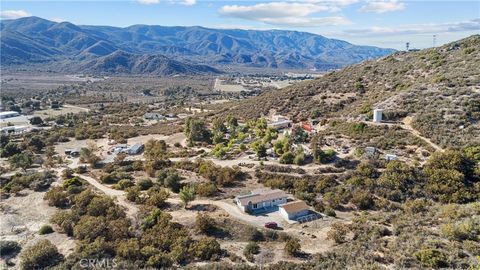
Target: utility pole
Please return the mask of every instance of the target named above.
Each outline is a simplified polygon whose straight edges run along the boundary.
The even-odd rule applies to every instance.
[[[432,44],[433,42],[433,47],[436,47],[436,37],[437,37],[434,33],[433,37],[433,41]]]

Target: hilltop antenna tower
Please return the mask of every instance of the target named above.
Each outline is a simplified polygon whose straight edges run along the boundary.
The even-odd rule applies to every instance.
[[[409,42],[406,42],[406,50],[408,53],[410,44]]]
[[[433,42],[433,47],[436,47],[436,39],[437,35],[433,35],[433,39],[432,44]]]

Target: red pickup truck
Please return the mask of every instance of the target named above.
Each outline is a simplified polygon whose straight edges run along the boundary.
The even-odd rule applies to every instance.
[[[264,227],[267,228],[274,229],[278,228],[278,224],[275,222],[268,222],[264,224]]]

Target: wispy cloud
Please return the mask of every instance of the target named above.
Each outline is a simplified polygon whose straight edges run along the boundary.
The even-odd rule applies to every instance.
[[[454,22],[435,24],[420,24],[404,25],[393,28],[387,27],[376,27],[366,28],[348,29],[343,31],[340,35],[365,37],[370,36],[389,36],[398,35],[421,34],[437,34],[453,32],[475,31],[479,31],[480,27],[480,19],[473,19],[466,21]]]
[[[173,1],[176,3],[188,6],[191,6],[196,4],[196,0],[181,0],[179,1]]]
[[[383,13],[388,12],[402,10],[405,8],[405,4],[396,0],[390,0],[384,1],[380,0],[374,0],[372,1],[368,1],[365,5],[360,8],[360,11],[365,12]]]
[[[311,17],[313,18],[305,17],[301,17],[297,18],[293,17],[275,18],[266,18],[262,21],[268,24],[281,26],[302,27],[326,26],[346,25],[351,24],[349,20],[343,17],[339,16],[333,16],[331,17]]]
[[[276,2],[260,3],[253,5],[227,5],[220,8],[219,13],[226,16],[248,20],[261,22],[272,25],[284,26],[307,27],[330,25],[343,25],[351,23],[346,18],[339,16],[334,16],[320,17],[311,15],[322,12],[332,13],[340,11],[339,5],[346,5],[356,2],[353,0],[329,1],[307,0],[305,1]]]
[[[3,19],[17,19],[19,18],[31,16],[31,14],[23,10],[5,10],[0,12],[0,17]]]
[[[174,4],[179,4],[189,6],[195,5],[197,1],[195,0],[169,0],[165,1]],[[161,2],[160,0],[137,0],[138,3],[146,5],[157,4]]]
[[[137,0],[138,3],[146,5],[155,4],[161,3],[160,2],[160,0]]]

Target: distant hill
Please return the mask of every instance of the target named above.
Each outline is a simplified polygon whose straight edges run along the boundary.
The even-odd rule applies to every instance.
[[[217,69],[204,65],[200,65],[188,64],[173,60],[162,55],[139,55],[128,53],[121,51],[116,51],[112,53],[86,62],[77,67],[77,71],[92,73],[140,74],[163,75],[188,74],[192,74],[221,73]]]
[[[412,125],[424,135],[444,147],[459,147],[472,144],[480,145],[480,36],[477,35],[436,48],[413,52],[399,52],[384,58],[347,67],[339,71],[331,72],[318,79],[293,85],[280,90],[267,92],[257,97],[239,102],[235,105],[227,104],[224,113],[241,116],[248,119],[267,115],[273,111],[292,117],[298,121],[317,117],[321,119],[336,117],[355,119],[361,119],[363,115],[370,115],[373,108],[382,108],[386,117],[392,120],[399,120],[407,116],[413,117]]]
[[[322,70],[333,69],[390,54],[395,50],[366,46],[357,46],[344,41],[326,38],[322,36],[304,32],[273,30],[264,31],[223,29],[212,29],[201,27],[175,27],[136,25],[124,28],[105,26],[80,26],[66,22],[58,23],[35,17],[27,17],[14,20],[3,20],[0,24],[1,34],[2,64],[13,65],[59,61],[81,62],[88,61],[120,51],[140,55],[162,55],[180,62],[203,63],[220,67],[224,65],[239,65],[250,67],[293,69],[307,69],[314,68]]]

